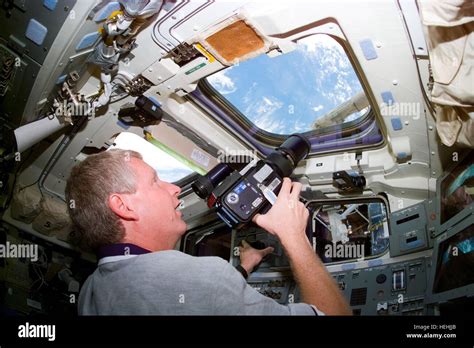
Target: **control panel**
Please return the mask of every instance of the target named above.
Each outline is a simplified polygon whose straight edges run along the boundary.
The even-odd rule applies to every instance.
[[[262,294],[268,297],[273,299],[281,304],[286,304],[296,302],[296,288],[295,283],[291,276],[287,276],[267,277],[270,275],[260,274],[257,273],[249,279],[249,285]]]
[[[427,273],[426,269],[430,256],[410,260],[379,265],[372,267],[333,272],[332,276],[347,299],[355,315],[424,315],[424,299],[427,283]],[[234,232],[234,247],[240,244],[243,239],[256,248],[261,249],[270,246],[274,247],[274,252],[266,257],[251,275],[248,280],[248,284],[264,295],[274,299],[281,304],[285,304],[302,301],[296,284],[291,274],[288,261],[278,240],[273,236],[258,228],[249,228]],[[233,256],[232,261],[236,266],[238,263],[238,257]]]
[[[426,266],[427,258],[420,258],[409,261],[367,268],[334,273],[332,274],[348,301],[353,311],[354,315],[422,315],[424,312],[424,296],[426,289],[427,279]]]
[[[425,249],[429,247],[429,240],[427,234],[427,206],[426,200],[420,203],[397,211],[391,214],[390,223],[390,229],[391,233],[390,240],[390,255],[393,257],[406,254]]]

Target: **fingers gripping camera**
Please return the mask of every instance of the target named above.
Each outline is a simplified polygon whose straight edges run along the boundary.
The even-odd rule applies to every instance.
[[[298,163],[308,155],[312,144],[302,135],[296,134],[291,136],[279,147],[269,154],[267,159],[251,162],[240,171],[235,170],[225,163],[220,163],[204,176],[200,176],[192,185],[194,192],[203,199],[207,200],[208,207],[216,208],[218,216],[228,225],[233,228],[240,228],[252,220],[257,213],[265,213],[275,202],[282,185],[283,178],[291,175]]]

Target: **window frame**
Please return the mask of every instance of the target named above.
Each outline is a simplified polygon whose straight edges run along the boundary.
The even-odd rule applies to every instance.
[[[239,110],[233,105],[208,82],[206,76],[199,80],[196,90],[185,98],[199,107],[200,94],[206,98],[208,102],[212,104],[221,112],[230,117],[233,125],[219,117],[213,117],[212,119],[219,124],[233,133],[236,133],[248,141],[262,153],[266,155],[285,140],[288,135],[282,135],[268,132],[259,128],[255,125]],[[301,133],[307,136],[311,141],[318,137],[335,135],[340,139],[345,139],[349,140],[352,138],[340,136],[346,134],[350,134],[362,126],[365,126],[355,139],[359,139],[363,138],[364,130],[374,125],[380,134],[381,140],[372,144],[348,145],[329,145],[330,149],[313,150],[309,153],[309,157],[318,154],[323,154],[338,153],[369,148],[374,149],[383,147],[386,142],[386,137],[373,109],[370,96],[358,70],[358,66],[349,52],[343,41],[339,38],[325,33],[316,33],[304,34],[294,39],[294,42],[313,35],[326,35],[337,41],[344,51],[361,85],[363,90],[369,101],[368,111],[364,115],[346,123],[334,125],[319,129],[315,129]],[[206,110],[208,114],[210,110]]]
[[[390,251],[391,237],[392,235],[390,227],[390,217],[391,213],[390,206],[387,200],[384,196],[380,195],[375,195],[371,196],[360,197],[342,198],[338,198],[322,199],[307,201],[306,206],[312,204],[331,205],[357,203],[363,204],[376,203],[383,204],[385,208],[387,223],[388,235],[388,242],[387,246],[384,251],[379,254],[366,257],[362,260],[360,262],[362,262],[379,259],[384,257],[388,253],[390,256]],[[341,265],[342,264],[355,263],[359,262],[358,259],[352,259],[348,260],[339,261],[324,263],[325,266]]]

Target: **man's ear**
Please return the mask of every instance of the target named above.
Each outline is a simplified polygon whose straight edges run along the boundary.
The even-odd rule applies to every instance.
[[[109,195],[108,202],[110,209],[119,217],[125,220],[138,220],[138,216],[131,205],[129,200],[123,195],[116,193],[112,193],[114,194]]]

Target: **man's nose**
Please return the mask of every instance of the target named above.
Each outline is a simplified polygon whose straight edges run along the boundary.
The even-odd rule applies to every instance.
[[[178,196],[181,192],[181,188],[178,186],[173,184],[169,184],[169,190],[170,194],[174,196]]]

